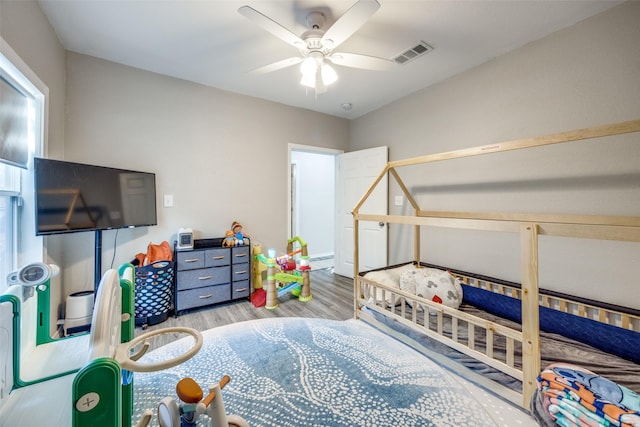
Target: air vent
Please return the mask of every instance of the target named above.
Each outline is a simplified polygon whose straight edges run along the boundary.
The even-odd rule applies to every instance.
[[[419,42],[419,43],[398,55],[393,59],[396,63],[404,65],[417,58],[433,50],[433,47],[422,41]]]

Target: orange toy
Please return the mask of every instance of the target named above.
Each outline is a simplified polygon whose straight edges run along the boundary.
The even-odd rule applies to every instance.
[[[200,415],[197,410],[197,405],[203,397],[203,390],[192,378],[186,377],[179,381],[176,386],[176,392],[179,398],[184,404],[180,406],[180,416],[183,426],[195,426],[198,416]]]
[[[178,396],[183,402],[188,403],[198,403],[202,399],[203,395],[203,391],[199,385],[191,378],[187,377],[180,380],[176,386],[176,392]]]

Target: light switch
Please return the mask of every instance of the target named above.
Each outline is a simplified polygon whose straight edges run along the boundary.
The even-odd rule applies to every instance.
[[[174,203],[173,195],[167,194],[165,194],[164,197],[163,202],[163,206],[166,207],[173,207]]]
[[[395,197],[395,206],[402,206],[403,204],[403,196],[399,195],[398,195],[396,196]]]

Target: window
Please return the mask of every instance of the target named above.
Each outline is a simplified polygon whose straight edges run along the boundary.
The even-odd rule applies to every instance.
[[[35,237],[32,220],[34,207],[29,205],[31,198],[27,204],[23,203],[23,194],[29,194],[32,187],[33,175],[32,168],[34,155],[41,155],[43,148],[43,135],[44,111],[46,87],[20,59],[4,41],[0,39],[0,87],[3,96],[0,97],[0,292],[5,288],[7,275],[21,264],[38,261],[42,261],[42,239]]]
[[[16,242],[17,232],[17,206],[19,194],[19,184],[20,173],[18,168],[0,163],[0,268],[0,282],[4,283],[4,277],[16,267],[17,261],[17,246]]]
[[[29,135],[31,130],[30,123],[33,100],[33,96],[22,88],[6,71],[0,69],[0,161],[26,169],[28,167],[30,142]]]

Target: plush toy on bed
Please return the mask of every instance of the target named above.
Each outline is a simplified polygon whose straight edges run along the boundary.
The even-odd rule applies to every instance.
[[[457,309],[460,305],[462,301],[463,293],[459,280],[448,272],[443,270],[432,268],[425,267],[417,269],[403,272],[399,279],[400,289],[419,296],[431,301],[445,305],[449,307]]]

